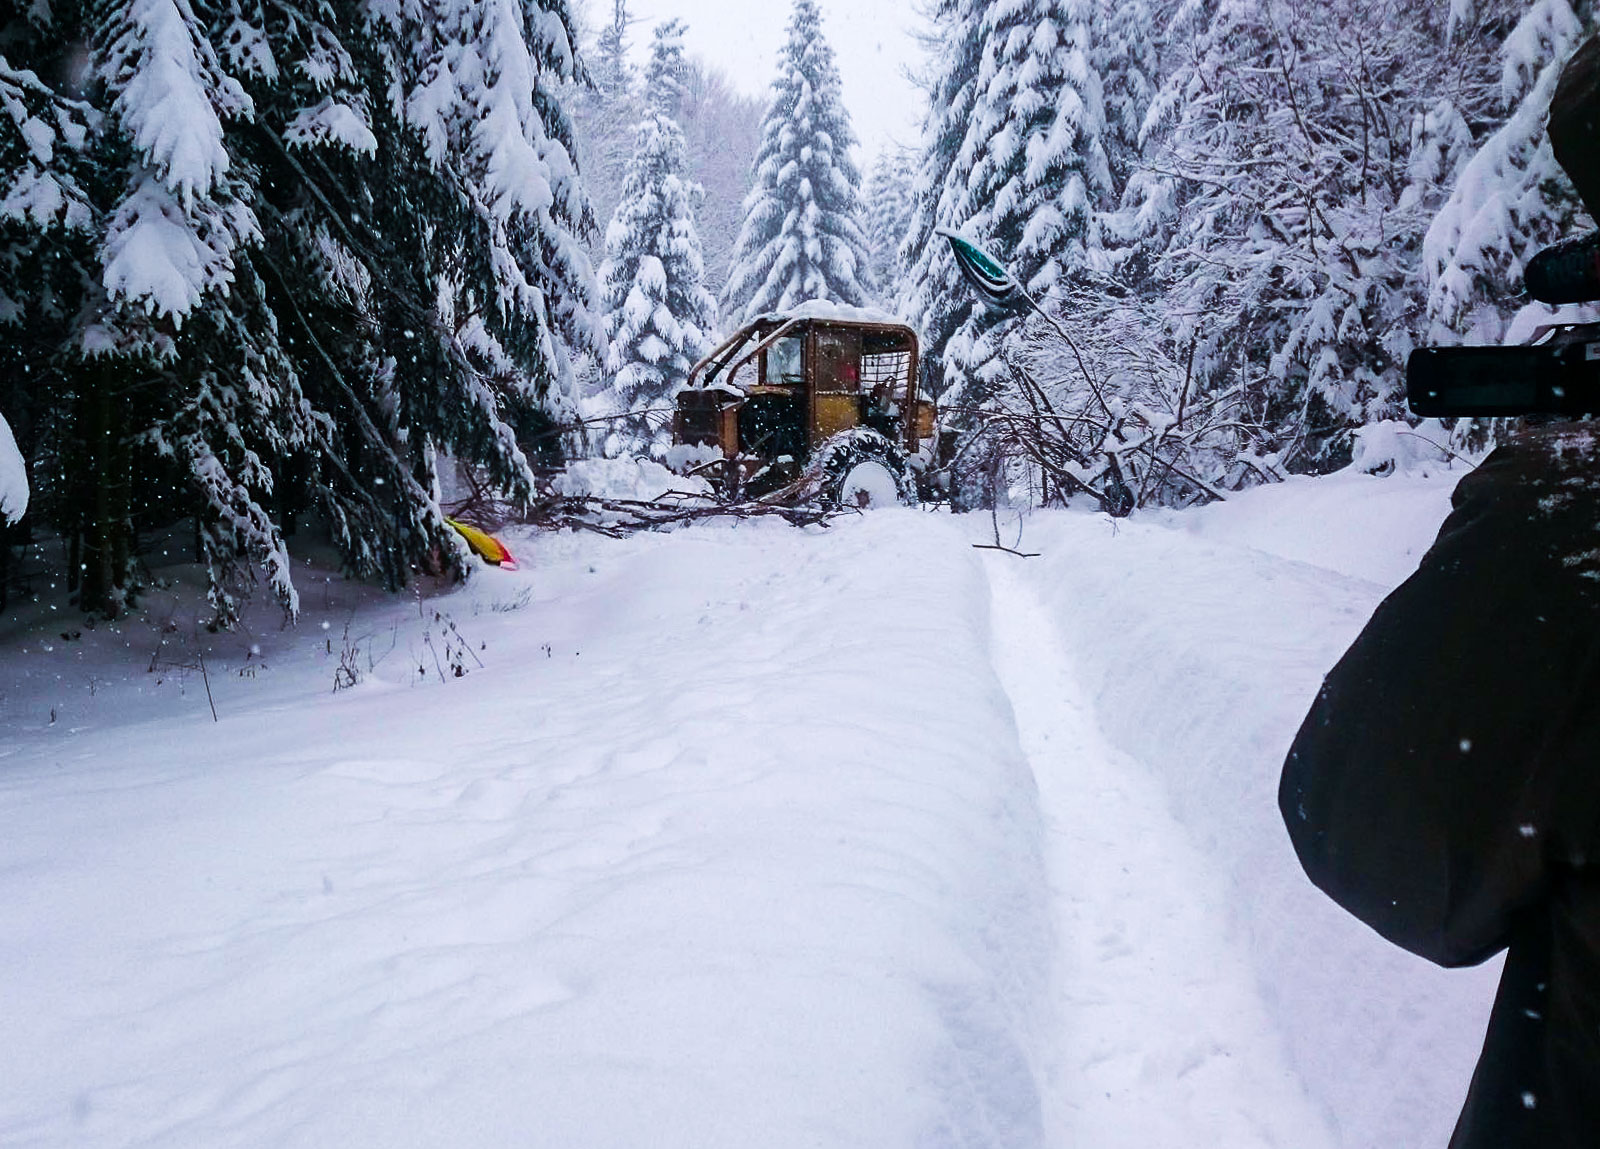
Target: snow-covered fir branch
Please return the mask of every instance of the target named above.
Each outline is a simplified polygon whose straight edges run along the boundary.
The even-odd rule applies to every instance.
[[[599,354],[605,342],[584,238],[595,228],[561,94],[580,74],[566,0],[472,4],[443,0],[276,0],[264,6],[225,0],[101,0],[36,4],[4,19],[0,73],[0,322],[10,331],[0,401],[35,476],[30,522],[66,534],[78,560],[69,577],[87,607],[116,612],[137,592],[141,533],[192,518],[223,623],[259,573],[291,614],[297,604],[286,539],[300,528],[329,534],[352,572],[398,586],[424,570],[467,572],[469,556],[443,518],[441,469],[470,466],[514,501],[531,496],[533,457],[552,422],[575,409],[574,357]]]

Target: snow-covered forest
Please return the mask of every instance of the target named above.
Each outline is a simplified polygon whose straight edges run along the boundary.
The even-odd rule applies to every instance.
[[[814,299],[875,304],[908,320],[922,338],[923,384],[962,443],[962,465],[1045,503],[1114,473],[1142,505],[1186,503],[1347,463],[1356,428],[1403,418],[1402,366],[1418,344],[1519,339],[1550,314],[1519,299],[1520,269],[1536,248],[1573,228],[1582,210],[1551,158],[1541,121],[1557,69],[1594,17],[1582,0],[1229,0],[1025,0],[1000,5],[944,0],[922,16],[923,137],[860,156],[819,5],[797,0],[764,98],[734,92],[714,60],[659,57],[664,29],[639,27],[626,2],[236,4],[49,0],[14,10],[0,29],[0,317],[7,518],[3,571],[45,566],[89,608],[114,614],[138,593],[149,548],[182,545],[209,568],[217,622],[260,582],[293,614],[292,538],[302,529],[332,539],[352,573],[398,587],[420,572],[470,569],[444,518],[467,485],[522,508],[562,457],[661,451],[673,396],[695,358],[742,316]],[[935,229],[955,229],[996,253],[1069,333],[974,300]],[[1429,429],[1429,435],[1482,447],[1481,426]],[[1047,427],[1030,415],[1042,401],[1061,418]]]
[[[1537,250],[1593,224],[1553,156],[1544,119],[1562,63],[1600,24],[1593,0],[937,0],[882,9],[922,50],[906,79],[914,138],[863,142],[835,43],[840,0],[799,0],[749,16],[783,25],[760,92],[688,45],[707,4],[644,20],[623,0],[32,0],[0,9],[0,810],[0,1135],[3,1145],[898,1145],[1308,1149],[1443,1144],[1477,1052],[1493,971],[1447,975],[1386,946],[1305,883],[1273,806],[1278,764],[1325,671],[1438,530],[1453,483],[1506,429],[1493,421],[1420,421],[1405,407],[1405,361],[1420,345],[1523,343],[1542,323],[1600,318],[1594,306],[1530,304],[1521,278]],[[911,328],[871,352],[907,389],[871,391],[857,331],[848,429],[818,433],[811,469],[876,435],[895,469],[881,513],[836,498],[778,498],[739,489],[756,471],[744,433],[686,440],[680,398],[698,361],[755,320],[763,394],[817,384],[778,368],[784,322]],[[1004,301],[976,294],[947,241],[963,237],[1005,266]]]
[[[933,95],[899,270],[901,312],[916,316],[929,349],[933,388],[991,421],[997,450],[1017,436],[985,409],[1019,407],[1035,383],[1091,427],[1075,454],[1101,453],[1108,438],[1129,459],[1129,443],[1178,438],[1168,455],[1192,475],[1157,497],[1188,499],[1348,463],[1354,428],[1403,417],[1403,365],[1414,346],[1520,338],[1552,313],[1520,298],[1520,268],[1535,249],[1572,228],[1582,210],[1543,139],[1543,117],[1557,73],[1594,17],[1588,6],[1560,0],[1400,4],[1377,0],[1265,0],[1208,4],[1183,0],[986,4],[951,1],[936,8],[936,42],[946,47],[930,70]],[[1075,334],[1083,363],[1065,354],[1061,339],[976,303],[932,234],[938,226],[959,228],[1011,258],[1015,272]]]

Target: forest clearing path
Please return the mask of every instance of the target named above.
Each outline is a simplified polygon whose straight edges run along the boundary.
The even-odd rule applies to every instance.
[[[1109,743],[1055,633],[1056,624],[1012,556],[997,554],[985,559],[991,587],[992,655],[996,672],[1011,701],[1021,744],[1035,775],[1045,827],[1045,860],[1058,940],[1049,1025],[1040,1072],[1046,1144],[1153,1148],[1204,1145],[1316,1148],[1337,1143],[1286,1062],[1281,1041],[1260,999],[1252,966],[1217,914],[1219,878],[1171,812],[1163,788],[1144,766]]]
[[[757,522],[628,537],[511,535],[522,565],[413,602],[309,571],[301,626],[210,636],[212,706],[193,678],[144,670],[178,602],[170,591],[139,618],[59,639],[65,592],[11,628],[0,759],[0,1010],[13,1040],[0,1052],[0,1143],[46,1149],[139,1145],[425,1146],[460,1142],[554,1146],[937,1146],[967,1149],[1293,1149],[1441,1143],[1452,1124],[1493,982],[1408,967],[1305,882],[1276,818],[1276,763],[1316,683],[1387,585],[1354,540],[1375,536],[1394,554],[1437,526],[1439,488],[1397,501],[1369,483],[1320,482],[1281,502],[1272,490],[1207,515],[1121,524],[1070,511],[1030,517],[1027,561],[971,549],[985,522],[906,509],[844,517],[826,530]],[[440,674],[430,652],[447,636],[479,654],[461,677]],[[329,691],[346,660],[362,671],[356,687]],[[1313,547],[1342,523],[1351,542]]]

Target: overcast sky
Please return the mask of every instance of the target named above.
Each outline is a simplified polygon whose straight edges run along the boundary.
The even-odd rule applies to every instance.
[[[877,154],[892,141],[907,145],[917,144],[922,96],[904,75],[906,68],[920,64],[920,50],[912,35],[919,21],[912,0],[818,0],[823,17],[823,34],[833,48],[841,74],[844,99],[861,145],[856,157],[866,177]],[[738,87],[765,101],[777,68],[778,54],[791,13],[788,2],[754,3],[749,0],[629,0],[629,11],[637,20],[630,39],[640,66],[646,61],[655,23],[676,15],[688,24],[685,42],[688,53],[720,66]],[[599,24],[610,9],[609,0],[588,0],[590,21]]]

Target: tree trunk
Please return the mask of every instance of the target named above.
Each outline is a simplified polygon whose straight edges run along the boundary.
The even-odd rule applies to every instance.
[[[93,362],[85,366],[85,389],[79,403],[85,473],[81,485],[83,504],[80,511],[82,548],[77,570],[81,576],[79,602],[82,609],[116,617],[125,605],[124,594],[131,557],[129,510],[129,454],[112,387],[116,366]]]

